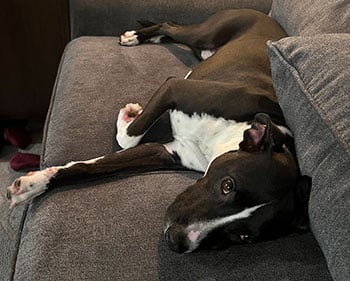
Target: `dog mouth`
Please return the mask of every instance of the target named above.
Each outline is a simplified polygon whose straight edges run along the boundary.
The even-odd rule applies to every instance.
[[[190,244],[186,234],[186,232],[184,228],[178,225],[171,225],[173,226],[168,226],[164,231],[164,237],[167,244],[172,251],[179,253],[184,253],[191,252],[190,247],[191,249]]]
[[[253,215],[256,211],[268,203],[264,203],[252,207],[246,208],[234,214],[228,215],[223,217],[219,217],[214,219],[195,222],[188,225],[184,225],[173,223],[167,223],[165,227],[164,234],[165,239],[170,249],[176,252],[181,253],[188,253],[192,252],[198,248],[203,240],[212,232],[234,222],[238,220],[243,220],[248,218]]]

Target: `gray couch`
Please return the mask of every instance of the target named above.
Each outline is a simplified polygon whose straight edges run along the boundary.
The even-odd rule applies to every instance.
[[[162,236],[162,220],[167,206],[185,187],[202,176],[194,172],[159,172],[125,177],[121,175],[60,187],[34,200],[27,209],[14,270],[14,280],[256,280],[318,280],[350,280],[349,232],[350,134],[349,96],[350,92],[350,34],[350,1],[337,1],[319,0],[317,4],[310,0],[275,0],[272,4],[271,16],[281,24],[291,37],[268,43],[275,89],[287,121],[295,136],[297,153],[302,173],[312,177],[313,183],[309,207],[310,211],[311,231],[303,234],[295,234],[272,241],[250,245],[233,246],[223,251],[202,251],[181,255],[171,252],[166,246]],[[118,149],[114,139],[115,122],[118,110],[128,102],[145,103],[160,84],[169,76],[183,77],[198,61],[187,47],[179,45],[143,45],[131,48],[120,47],[116,36],[128,29],[137,27],[135,19],[149,19],[155,21],[170,19],[182,23],[200,21],[216,11],[227,8],[253,8],[269,13],[272,1],[264,0],[173,1],[161,0],[138,1],[88,0],[70,0],[72,41],[67,46],[62,58],[47,118],[43,142],[42,167],[64,164],[69,161],[93,158]]]

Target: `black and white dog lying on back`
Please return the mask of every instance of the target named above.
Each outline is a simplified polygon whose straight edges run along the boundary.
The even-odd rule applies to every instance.
[[[204,176],[178,196],[168,209],[165,218],[164,237],[172,250],[179,252],[190,252],[200,247],[221,248],[233,243],[248,243],[275,238],[307,225],[306,209],[310,184],[300,176],[297,164],[289,146],[291,138],[273,90],[266,44],[267,40],[278,40],[286,35],[279,25],[266,15],[252,10],[225,10],[214,15],[202,24],[182,26],[171,23],[153,24],[145,21],[143,30],[129,31],[120,36],[120,44],[126,46],[137,45],[147,41],[158,43],[165,39],[186,44],[206,59],[196,66],[186,79],[170,78],[161,85],[144,109],[139,104],[129,104],[119,111],[117,141],[125,149],[120,152],[87,161],[75,162],[30,173],[15,180],[7,190],[7,196],[11,207],[31,199],[64,181],[72,180],[83,175],[94,176],[110,173],[140,172],[163,169],[191,169],[204,172]],[[164,145],[159,143],[138,144],[152,124],[166,111],[170,112],[173,141]]]

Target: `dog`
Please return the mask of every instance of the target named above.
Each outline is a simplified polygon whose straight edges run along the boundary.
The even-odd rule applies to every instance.
[[[127,104],[118,114],[116,139],[123,150],[115,153],[87,161],[75,162],[30,173],[15,180],[7,189],[7,197],[12,208],[37,196],[49,189],[82,176],[95,176],[111,173],[141,172],[165,169],[188,169],[203,172],[204,176],[178,196],[168,208],[165,215],[164,237],[171,250],[182,253],[204,248],[221,249],[235,243],[249,243],[273,239],[307,227],[307,205],[310,188],[310,180],[301,176],[292,148],[292,136],[287,127],[273,89],[266,43],[270,40],[278,40],[287,36],[283,29],[268,16],[258,11],[245,9],[219,11],[202,23],[182,26],[169,22],[160,24],[144,21],[140,30],[126,32],[120,36],[120,46],[133,46],[148,42],[160,43],[166,40],[185,44],[203,59],[185,79],[171,77],[162,84],[144,108],[137,104]],[[170,118],[173,140],[165,144],[155,142],[139,144],[146,132],[165,112],[170,112]]]

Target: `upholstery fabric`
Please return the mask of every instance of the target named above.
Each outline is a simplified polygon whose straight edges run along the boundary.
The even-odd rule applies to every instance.
[[[346,0],[320,0],[316,1],[310,0],[273,0],[271,12],[271,16],[279,23],[290,36],[303,35],[314,35],[322,33],[350,33],[350,1]]]
[[[200,251],[190,254],[177,254],[168,249],[162,236],[163,226],[163,218],[166,208],[180,191],[200,176],[194,173],[170,173],[140,175],[124,179],[112,178],[106,181],[97,181],[66,187],[51,191],[34,201],[28,211],[22,237],[16,265],[14,280],[19,281],[58,280],[62,281],[89,280],[93,281],[116,280],[152,280],[175,281],[208,280],[227,281],[236,280],[269,281],[273,280],[280,281],[307,281],[311,280],[326,281],[332,280],[319,247],[311,234],[294,235],[273,241],[251,245],[234,246],[223,251]]]
[[[198,62],[190,50],[178,45],[144,45],[131,48],[119,46],[118,39],[110,37],[82,37],[71,42],[65,50],[55,86],[44,132],[44,150],[42,154],[42,167],[65,164],[70,161],[84,160],[93,158],[110,153],[115,149],[115,123],[120,109],[130,102],[144,105],[159,86],[170,76],[184,77],[191,67]],[[165,60],[168,67],[162,67]]]
[[[224,251],[199,251],[185,256],[171,252],[166,246],[162,235],[163,219],[167,206],[185,187],[201,176],[192,172],[158,172],[124,178],[120,175],[58,188],[34,200],[28,210],[18,251],[14,280],[232,280],[299,280],[332,280],[320,248],[311,233],[293,235],[272,241],[251,245],[234,246]],[[168,76],[182,77],[198,62],[189,50],[178,45],[146,45],[130,48],[120,47],[116,37],[80,37],[68,45],[62,58],[45,127],[41,167],[64,164],[69,161],[93,158],[115,150],[114,129],[118,110],[128,102],[139,102],[144,105],[151,95]],[[334,135],[329,126],[321,117],[309,116],[305,113],[303,117],[320,127],[320,134],[326,141],[324,145],[330,154],[320,156],[315,167],[305,160],[303,168],[314,176],[314,184],[310,205],[313,230],[325,254],[334,278],[344,280],[347,263],[342,259],[344,252],[341,242],[346,242],[346,218],[341,211],[349,209],[345,199],[346,192],[348,159],[346,145],[347,135]],[[202,20],[219,9],[234,7],[256,8],[268,13],[271,1],[238,0],[234,1],[154,1],[70,0],[72,39],[82,35],[116,35],[135,26],[136,19],[147,19],[155,21],[172,20],[182,23]],[[308,101],[301,98],[294,103],[304,102],[297,110],[312,112],[313,108]],[[309,145],[312,153],[305,156],[314,159],[317,145]],[[282,66],[280,53],[276,51],[276,58]],[[345,226],[345,232],[339,232],[340,222]],[[344,119],[340,113],[337,117],[337,124]],[[305,126],[304,133],[314,133]],[[304,121],[300,115],[296,122]],[[333,186],[332,178],[338,179]],[[339,273],[333,273],[339,268]]]
[[[269,51],[271,62],[274,85],[278,99],[288,124],[293,131],[298,159],[302,174],[312,177],[313,182],[309,206],[309,210],[312,230],[324,253],[334,280],[350,280],[350,254],[349,250],[350,240],[350,120],[350,34],[330,34],[311,37],[294,37],[286,38],[274,43],[269,42]]]
[[[172,1],[168,0],[154,0],[140,1],[118,0],[70,0],[71,37],[74,38],[84,35],[99,35],[118,36],[123,32],[127,30],[138,28],[137,20],[150,20],[154,22],[174,21],[180,24],[186,24],[199,22],[205,19],[209,16],[220,10],[232,8],[252,8],[268,13],[271,7],[271,0],[220,0],[216,1],[204,0],[197,0],[193,1],[183,0]]]
[[[61,187],[47,193],[33,201],[29,208],[22,233],[15,271],[14,280],[158,280],[279,280],[312,280],[327,281],[332,280],[321,251],[311,233],[293,235],[273,241],[250,245],[234,246],[223,251],[200,251],[183,256],[169,250],[162,236],[163,218],[167,207],[182,190],[199,178],[201,174],[190,172],[158,172],[124,178],[119,176]],[[194,63],[187,52],[174,47],[173,53],[163,46],[145,45],[133,48],[121,48],[113,38],[91,38],[83,37],[72,42],[65,52],[60,68],[46,128],[44,158],[43,166],[79,159],[94,157],[112,149],[115,108],[132,99],[144,101],[165,77],[172,74],[183,75],[188,69],[183,63]],[[157,68],[155,63],[167,61],[167,67]]]

